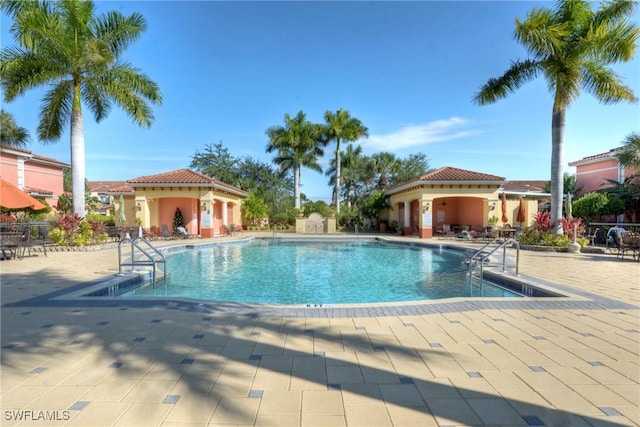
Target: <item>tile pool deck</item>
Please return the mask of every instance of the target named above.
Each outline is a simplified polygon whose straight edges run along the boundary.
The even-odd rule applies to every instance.
[[[52,298],[85,283],[118,273],[116,249],[91,252],[57,252],[0,262],[1,328],[1,426],[367,426],[640,426],[640,263],[610,255],[521,251],[521,273],[571,296],[567,298],[514,300],[443,300],[417,304],[340,308],[264,308],[225,306],[217,308],[178,302],[166,305],[110,303],[96,304]],[[453,241],[433,241],[441,244],[462,245]]]

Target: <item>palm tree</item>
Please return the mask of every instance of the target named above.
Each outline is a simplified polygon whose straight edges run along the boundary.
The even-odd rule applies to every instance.
[[[300,110],[295,117],[291,118],[288,113],[284,115],[285,126],[274,126],[267,129],[266,133],[269,138],[269,143],[266,149],[267,154],[277,150],[277,155],[273,160],[280,168],[283,173],[292,172],[294,179],[294,207],[300,210],[301,167],[307,167],[322,173],[322,169],[318,162],[318,158],[324,154],[322,148],[322,130],[320,125],[314,124],[306,120],[306,114]]]
[[[606,3],[595,12],[591,10],[589,0],[559,0],[555,9],[534,8],[523,23],[516,18],[515,39],[527,48],[532,59],[514,61],[510,67],[500,78],[491,78],[472,99],[478,104],[485,105],[506,97],[527,82],[542,74],[553,94],[551,177],[551,220],[554,234],[562,234],[562,172],[566,111],[569,105],[586,89],[602,102],[608,104],[625,100],[631,102],[636,100],[632,90],[607,66],[620,62],[627,62],[633,57],[640,31],[628,18],[632,16],[636,2],[623,0]]]
[[[624,142],[625,145],[622,151],[617,156],[621,165],[627,167],[634,167],[640,174],[640,132],[631,132],[625,139]]]
[[[373,155],[371,158],[373,169],[378,176],[378,180],[376,190],[383,191],[389,186],[390,182],[389,183],[390,177],[396,172],[398,165],[398,160],[394,154],[389,152],[380,152]]]
[[[26,129],[17,125],[13,116],[13,115],[3,110],[0,110],[0,143],[20,147],[25,147],[31,140],[29,133]]]
[[[339,108],[335,113],[326,110],[324,117],[326,123],[325,130],[325,135],[328,141],[336,141],[335,160],[335,165],[336,175],[333,195],[334,199],[333,202],[338,213],[340,212],[340,196],[339,196],[341,181],[341,168],[340,145],[342,141],[355,141],[363,136],[368,137],[368,128],[362,125],[361,121],[352,117],[348,111]]]
[[[343,193],[347,203],[348,209],[351,205],[352,199],[351,197],[353,189],[358,179],[359,166],[363,159],[363,150],[361,146],[357,145],[349,144],[344,152],[342,152],[340,156],[341,162],[341,177],[343,189]],[[330,165],[325,174],[326,176],[330,177],[329,181],[329,185],[334,187],[334,195],[333,199],[335,200],[335,193],[338,189],[335,185],[337,177],[336,170],[336,160],[335,158],[330,161]]]
[[[70,121],[73,211],[81,217],[85,212],[85,150],[82,107],[84,102],[99,123],[107,116],[114,102],[123,109],[138,125],[150,127],[154,117],[148,103],[161,104],[162,98],[157,84],[130,64],[119,59],[125,49],[140,37],[146,26],[145,18],[136,13],[126,16],[115,10],[100,16],[94,16],[94,3],[88,0],[72,1],[4,0],[0,5],[13,20],[11,31],[18,46],[4,48],[0,53],[0,83],[3,89],[5,102],[12,101],[30,89],[46,86],[47,90],[42,100],[37,137],[42,141],[57,141]]]

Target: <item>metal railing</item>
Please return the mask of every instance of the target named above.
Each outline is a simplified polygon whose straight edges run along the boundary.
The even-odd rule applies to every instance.
[[[486,261],[497,251],[502,248],[503,250],[501,266],[502,266],[502,272],[506,272],[506,261],[507,257],[506,252],[507,246],[511,244],[516,247],[515,276],[519,275],[519,256],[520,246],[518,241],[513,238],[504,239],[500,238],[495,238],[487,243],[464,262],[468,263],[468,270],[469,280],[471,281],[473,270],[479,262],[480,268],[480,272],[479,276],[480,284],[482,287],[484,277],[483,270],[485,265],[490,266]],[[498,244],[493,248],[489,247],[495,244]]]
[[[131,267],[131,271],[135,271],[135,268],[139,266],[148,266],[152,267],[152,279],[154,285],[156,283],[157,275],[157,268],[158,264],[162,264],[162,269],[163,275],[166,275],[166,261],[164,255],[146,239],[144,237],[140,237],[133,239],[129,237],[125,237],[118,242],[118,252],[119,274],[122,274],[122,268],[126,266]],[[123,262],[123,254],[122,247],[125,243],[130,245],[130,262]],[[142,246],[144,245],[148,248],[146,249]]]

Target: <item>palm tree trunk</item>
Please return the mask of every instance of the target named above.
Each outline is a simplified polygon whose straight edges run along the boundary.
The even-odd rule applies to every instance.
[[[562,217],[563,195],[563,159],[564,137],[566,121],[566,108],[554,109],[552,120],[552,145],[551,168],[551,209],[550,213],[551,217],[551,232],[558,235],[563,233],[562,223],[561,222]]]
[[[85,217],[85,149],[83,129],[83,117],[81,111],[73,111],[71,115],[71,126],[70,130],[71,140],[71,155],[72,187],[73,212],[81,217]]]
[[[301,167],[299,164],[295,164],[293,169],[294,179],[294,206],[296,209],[300,209],[301,205],[300,196],[300,171]]]
[[[340,145],[340,141],[338,138],[336,146],[336,173],[335,192],[334,190],[335,196],[335,205],[336,213],[340,213],[340,197],[339,193],[340,189],[341,171],[341,166]]]

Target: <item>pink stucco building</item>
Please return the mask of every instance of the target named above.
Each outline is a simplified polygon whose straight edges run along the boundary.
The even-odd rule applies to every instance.
[[[55,159],[38,155],[27,149],[23,148],[0,144],[0,177],[35,197],[41,199],[45,199],[50,206],[56,207],[59,197],[63,192],[63,170],[70,167],[70,165]]]
[[[627,178],[640,172],[632,168],[626,168],[619,163],[617,156],[624,147],[618,147],[607,152],[585,157],[579,160],[570,162],[569,166],[576,167],[576,185],[580,190],[580,195],[600,190],[612,186],[606,179],[622,182]]]

